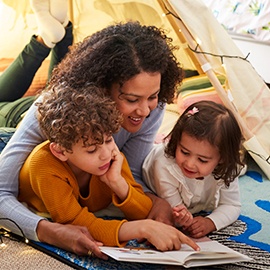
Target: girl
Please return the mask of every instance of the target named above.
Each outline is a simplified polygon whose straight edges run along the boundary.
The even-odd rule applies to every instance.
[[[149,187],[159,196],[167,200],[170,204],[172,208],[175,224],[182,227],[191,236],[195,238],[202,237],[213,231],[226,227],[237,219],[240,213],[240,201],[238,183],[238,176],[243,165],[240,158],[241,132],[240,128],[232,112],[222,105],[209,101],[201,101],[189,106],[180,117],[171,132],[164,140],[169,142],[158,145],[153,149],[145,160],[143,167],[144,178]],[[203,210],[207,214],[198,216]]]

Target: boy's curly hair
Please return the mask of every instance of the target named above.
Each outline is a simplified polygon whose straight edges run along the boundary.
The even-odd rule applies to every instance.
[[[38,117],[41,129],[45,134],[48,140],[58,143],[68,151],[72,153],[72,146],[80,140],[82,139],[84,146],[88,147],[88,140],[91,139],[91,143],[103,144],[103,135],[110,135],[117,132],[120,128],[122,121],[122,117],[114,102],[109,97],[105,97],[100,89],[94,86],[85,87],[78,92],[68,86],[51,89],[42,93],[42,101],[37,101],[36,104],[38,107]]]
[[[49,88],[55,85],[64,83],[75,89],[78,89],[92,83],[101,88],[109,95],[113,84],[117,83],[121,85],[133,77],[143,72],[153,73],[157,72],[161,74],[161,83],[159,95],[159,102],[168,103],[172,103],[174,96],[176,87],[182,81],[184,74],[180,64],[172,52],[178,48],[172,44],[172,39],[167,36],[164,30],[153,26],[144,26],[137,22],[129,22],[127,23],[120,23],[106,27],[102,30],[97,32],[71,47],[70,51],[54,71],[51,79],[49,83]]]

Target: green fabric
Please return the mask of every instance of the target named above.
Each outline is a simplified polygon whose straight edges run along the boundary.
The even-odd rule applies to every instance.
[[[17,100],[13,102],[0,102],[0,127],[11,127],[15,128],[21,120],[22,119],[22,115],[27,111],[32,104],[34,102],[35,98],[34,96],[30,96],[28,97],[24,97]]]
[[[177,89],[177,93],[178,95],[183,92],[189,90],[197,90],[201,89],[214,88],[206,75],[198,75],[200,76],[196,76],[185,79],[179,88]],[[226,79],[224,76],[218,75],[217,77],[222,85],[224,84]]]

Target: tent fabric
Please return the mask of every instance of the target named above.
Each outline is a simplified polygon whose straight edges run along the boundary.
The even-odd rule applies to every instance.
[[[198,69],[199,73],[205,73],[214,87],[223,103],[234,111],[242,128],[245,139],[245,147],[270,179],[270,166],[269,162],[270,144],[269,136],[270,122],[270,114],[269,110],[270,96],[269,89],[250,63],[247,56],[243,55],[226,31],[218,22],[209,8],[200,0],[136,0],[132,1],[124,0],[69,0],[69,14],[74,26],[74,32],[75,42],[79,41],[96,31],[114,22],[130,20],[139,20],[142,24],[153,25],[167,29],[169,34],[174,40],[176,45],[180,48],[177,56],[185,69]],[[34,15],[30,8],[28,0],[17,1],[11,0],[0,0],[0,15],[1,19],[0,32],[1,43],[0,48],[0,58],[15,58],[29,40],[32,34],[37,33],[37,27]],[[225,88],[221,85],[217,77],[219,75],[226,76]]]
[[[115,22],[120,22],[130,20],[137,20],[146,25],[154,25],[168,30],[168,34],[175,41],[175,45],[180,47],[177,55],[186,69],[194,69],[194,64],[186,54],[185,49],[179,42],[176,34],[171,27],[166,16],[162,16],[163,11],[158,1],[154,0],[137,0],[133,1],[127,0],[69,0],[69,17],[74,26],[74,42],[80,41],[85,37]],[[0,0],[0,16],[1,20],[0,29],[0,58],[13,58],[17,56],[19,52],[23,49],[24,45],[28,43],[31,36],[37,33],[37,25],[34,14],[32,11],[28,0]]]
[[[224,104],[228,107],[233,110],[242,128],[245,139],[244,145],[252,156],[269,178],[270,174],[270,162],[269,158],[270,148],[270,142],[269,138],[270,130],[270,113],[268,109],[270,104],[270,90],[246,58],[234,43],[224,28],[219,24],[209,8],[206,7],[204,3],[199,0],[195,0],[191,1],[187,0],[171,0],[166,2],[167,7],[175,16],[179,23],[179,27],[187,40],[191,49],[195,50],[196,57],[202,66],[219,95]],[[227,89],[224,91],[216,76],[218,74],[223,74],[227,79]],[[191,16],[191,12],[201,16]]]

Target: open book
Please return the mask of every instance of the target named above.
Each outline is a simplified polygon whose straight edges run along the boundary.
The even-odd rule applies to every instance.
[[[187,245],[183,244],[181,250],[175,251],[170,251],[162,252],[155,250],[151,249],[131,247],[129,248],[125,247],[121,248],[115,247],[108,247],[104,246],[100,247],[101,251],[114,259],[119,261],[132,262],[149,263],[156,264],[179,265],[183,266],[187,268],[191,267],[200,266],[223,264],[232,263],[243,261],[247,261],[251,260],[251,258],[223,245],[219,242],[209,240],[211,241],[197,242],[201,249],[200,251],[195,251]]]

